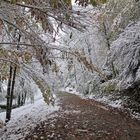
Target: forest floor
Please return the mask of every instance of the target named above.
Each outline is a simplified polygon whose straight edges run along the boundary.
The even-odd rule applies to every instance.
[[[89,99],[83,99],[76,95],[63,92],[63,93],[57,95],[60,99],[60,107],[61,107],[59,111],[55,112],[57,114],[56,117],[50,118],[47,120],[42,122],[32,131],[29,134],[25,139],[26,140],[140,140],[140,121],[132,119],[126,112],[106,106],[103,104],[93,100]]]

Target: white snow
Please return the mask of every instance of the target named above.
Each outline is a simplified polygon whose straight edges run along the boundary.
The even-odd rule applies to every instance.
[[[75,89],[68,87],[60,90],[62,91],[66,91],[66,92],[78,95],[80,95],[79,91],[78,93]]]
[[[25,138],[30,131],[32,129],[36,127],[36,125],[43,121],[44,121],[51,117],[54,117],[54,114],[52,114],[56,111],[58,111],[59,107],[57,104],[57,102],[53,107],[52,105],[48,105],[44,102],[43,98],[42,98],[35,101],[34,104],[28,104],[19,108],[13,109],[11,119],[7,124],[7,125],[0,129],[0,140],[16,140],[20,139],[21,140]],[[5,112],[1,113],[0,114],[0,121],[1,119],[4,123],[5,117]]]

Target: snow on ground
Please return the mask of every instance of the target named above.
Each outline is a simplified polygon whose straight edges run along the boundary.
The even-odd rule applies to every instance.
[[[26,105],[19,108],[13,109],[12,112],[11,120],[7,123],[8,124],[1,129],[0,127],[0,140],[16,140],[20,139],[20,140],[24,139],[29,132],[31,131],[28,131],[36,127],[36,125],[42,121],[43,121],[51,117],[54,117],[53,113],[56,111],[58,111],[59,107],[57,104],[57,101],[56,104],[54,106],[50,105],[48,105],[44,102],[43,98],[40,98],[33,103],[35,104],[26,104]],[[5,112],[1,113],[0,114],[0,120],[4,122],[5,118]]]

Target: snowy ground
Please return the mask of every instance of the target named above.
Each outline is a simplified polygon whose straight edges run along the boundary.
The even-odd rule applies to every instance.
[[[56,103],[54,106],[50,105],[48,106],[44,101],[42,98],[40,98],[33,103],[35,104],[26,104],[26,105],[19,108],[13,109],[12,114],[11,120],[7,123],[7,125],[2,128],[0,128],[0,140],[16,140],[20,139],[21,140],[25,138],[28,134],[29,130],[33,129],[37,124],[45,120],[46,120],[51,117],[54,117],[53,113],[59,109],[59,105],[58,107],[57,102]],[[3,121],[4,123],[5,117],[5,112],[1,113],[0,114],[0,121]]]

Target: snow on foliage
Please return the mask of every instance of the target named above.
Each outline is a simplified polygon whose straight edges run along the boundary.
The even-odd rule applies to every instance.
[[[66,67],[60,66],[60,70],[65,74],[63,74],[64,78],[64,87],[66,88],[68,87],[76,89],[79,92],[85,94],[92,94],[92,92],[97,92],[99,91],[94,89],[96,88],[97,90],[97,83],[99,83],[100,75],[101,73],[102,75],[102,68],[104,65],[107,58],[107,49],[105,40],[101,32],[97,21],[96,20],[97,16],[100,14],[98,9],[92,9],[94,8],[90,6],[85,9],[81,7],[80,6],[80,11],[88,13],[87,14],[87,15],[83,21],[87,26],[87,30],[84,32],[80,32],[76,30],[70,29],[66,27],[66,32],[60,35],[61,37],[60,41],[62,41],[61,47],[62,46],[72,52],[77,52],[74,54],[80,54],[79,57],[75,57],[75,55],[71,56],[71,58],[64,62],[63,62],[65,66]],[[80,56],[84,61],[85,59],[84,63],[80,60]],[[91,65],[92,69],[88,69],[89,67],[87,66]],[[75,9],[77,9],[77,6],[74,6]]]
[[[119,73],[119,78],[121,78],[121,82],[122,81],[127,85],[125,86],[130,86],[131,85],[135,83],[133,82],[139,82],[140,80],[139,75],[140,75],[139,71],[140,65],[140,22],[136,22],[138,23],[132,23],[127,26],[124,31],[125,32],[122,32],[117,40],[112,43],[111,48],[111,61],[114,61],[116,66],[116,68]],[[124,87],[126,88],[128,87]]]
[[[106,17],[107,17],[106,21],[108,25],[109,35],[111,38],[109,39],[113,40],[117,38],[117,35],[119,35],[129,23],[131,21],[137,21],[140,17],[140,6],[139,8],[140,1],[132,0],[108,0],[108,3],[107,3],[105,11],[106,11]]]

